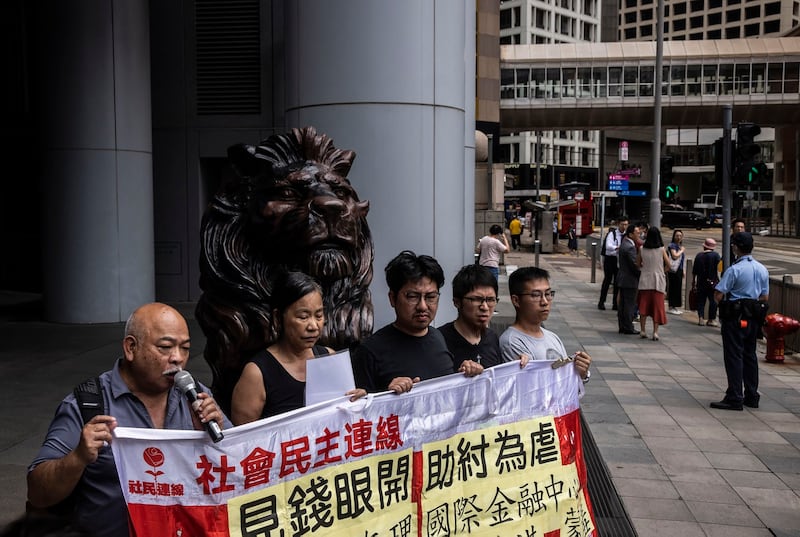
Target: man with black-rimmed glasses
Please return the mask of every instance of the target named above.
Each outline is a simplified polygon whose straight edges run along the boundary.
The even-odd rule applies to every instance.
[[[356,384],[369,392],[392,391],[402,393],[409,391],[416,382],[454,373],[453,358],[441,333],[431,325],[437,312],[441,288],[444,283],[444,272],[435,258],[405,250],[390,261],[385,269],[389,301],[396,314],[395,321],[379,330],[360,344],[353,353],[352,361]],[[483,370],[479,363],[468,364],[463,371],[467,376],[475,376]]]
[[[509,277],[509,289],[511,300],[516,312],[515,322],[500,337],[501,354],[505,361],[513,361],[525,353],[532,360],[556,360],[573,357],[575,370],[586,383],[590,376],[589,369],[592,358],[583,350],[568,356],[562,341],[555,333],[544,328],[542,324],[549,316],[555,293],[551,288],[548,271],[535,267],[523,267],[514,271]]]

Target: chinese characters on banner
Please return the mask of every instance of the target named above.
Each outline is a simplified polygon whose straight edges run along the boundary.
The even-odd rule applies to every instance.
[[[227,430],[224,441],[214,445],[203,432],[117,428],[112,448],[136,535],[149,537],[202,535],[256,537],[342,536],[387,537],[438,537],[460,535],[568,537],[596,536],[580,441],[578,398],[582,385],[572,367],[552,369],[549,362],[532,362],[522,371],[515,362],[494,368],[473,379],[457,375],[420,383],[406,395],[384,394],[350,402],[343,398]]]

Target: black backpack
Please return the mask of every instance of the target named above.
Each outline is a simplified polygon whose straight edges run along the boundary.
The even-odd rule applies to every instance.
[[[86,380],[75,386],[73,392],[77,402],[84,424],[91,420],[95,416],[100,415],[105,413],[103,397],[99,377],[93,377]],[[64,523],[69,520],[71,514],[74,509],[74,501],[72,497],[67,497],[66,499],[50,507],[43,509],[36,509],[26,502],[26,511],[28,515],[48,517],[52,517],[55,520],[60,520]]]
[[[605,256],[606,254],[606,244],[607,238],[609,233],[614,233],[617,229],[611,226],[605,235],[602,239],[601,252],[601,256]]]

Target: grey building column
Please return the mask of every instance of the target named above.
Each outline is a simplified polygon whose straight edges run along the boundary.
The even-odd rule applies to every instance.
[[[356,151],[357,157],[349,176],[361,199],[371,200],[368,220],[375,243],[375,276],[372,287],[376,329],[395,319],[389,306],[383,269],[390,259],[405,249],[436,257],[447,276],[435,324],[442,324],[454,319],[450,282],[460,267],[472,260],[472,251],[464,251],[474,232],[474,124],[475,0],[341,0],[297,0],[286,3],[286,115],[288,127],[313,126],[332,137],[337,147]]]
[[[148,4],[146,0],[66,0],[43,3],[36,16],[37,32],[41,31],[39,57],[40,72],[35,73],[37,104],[42,113],[39,126],[42,141],[43,243],[44,305],[47,320],[76,323],[118,322],[126,319],[135,307],[154,298],[152,151]]]

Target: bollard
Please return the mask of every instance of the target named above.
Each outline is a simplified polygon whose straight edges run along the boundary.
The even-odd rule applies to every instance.
[[[591,276],[590,283],[596,283],[597,256],[598,251],[597,246],[597,242],[591,242]]]
[[[534,261],[534,266],[538,268],[539,266],[540,241],[538,239],[534,241],[534,252],[535,256]]]

